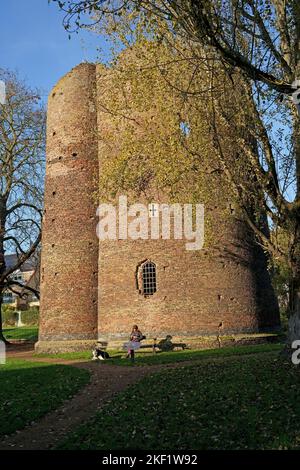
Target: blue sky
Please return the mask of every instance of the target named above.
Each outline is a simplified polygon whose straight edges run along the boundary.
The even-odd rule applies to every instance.
[[[57,4],[52,2],[48,5],[48,0],[0,0],[0,16],[1,20],[0,37],[0,67],[19,71],[20,78],[25,78],[28,84],[41,89],[45,101],[48,94],[59,78],[80,62],[97,60],[101,57],[108,59],[108,47],[104,39],[90,32],[82,31],[78,34],[73,34],[70,40],[62,25],[63,13],[59,11]],[[103,52],[98,52],[100,47]]]

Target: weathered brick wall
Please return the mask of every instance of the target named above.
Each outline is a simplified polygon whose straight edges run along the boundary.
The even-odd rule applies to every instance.
[[[111,340],[127,336],[133,324],[137,323],[145,334],[150,337],[160,337],[170,334],[177,337],[187,337],[218,333],[218,326],[222,324],[221,333],[257,332],[262,325],[273,326],[279,323],[277,305],[271,287],[267,271],[257,273],[253,268],[258,259],[252,239],[246,226],[240,226],[237,232],[233,223],[239,223],[231,220],[228,224],[227,241],[221,246],[199,251],[186,251],[183,240],[131,240],[101,241],[99,256],[99,337],[103,340]],[[147,258],[156,264],[157,272],[157,293],[145,298],[138,290],[136,273],[138,265]],[[263,302],[265,295],[270,303]],[[264,284],[258,282],[263,278]],[[238,237],[243,233],[242,240]]]
[[[41,297],[40,328],[38,348],[42,349],[43,342],[51,340],[71,340],[80,339],[91,340],[97,338],[98,240],[96,236],[96,205],[93,200],[92,193],[97,186],[98,162],[96,136],[95,138],[97,116],[95,104],[95,66],[91,64],[81,64],[61,79],[51,92],[48,103],[47,134],[47,158],[45,204],[45,212],[43,224],[41,272]]]

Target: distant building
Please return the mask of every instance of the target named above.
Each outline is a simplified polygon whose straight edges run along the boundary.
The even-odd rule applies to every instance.
[[[12,273],[11,278],[23,286],[17,285],[13,286],[12,290],[8,289],[3,293],[3,303],[22,310],[28,307],[39,306],[39,299],[35,294],[26,289],[27,286],[39,291],[39,263],[37,258],[33,257],[28,260],[18,269]],[[16,254],[10,254],[5,256],[6,269],[9,269],[17,264],[18,259]],[[18,293],[22,295],[21,298]]]

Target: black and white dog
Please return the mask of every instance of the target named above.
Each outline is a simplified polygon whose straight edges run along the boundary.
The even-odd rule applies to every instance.
[[[110,358],[109,354],[105,351],[102,350],[100,345],[97,344],[93,350],[92,353],[92,360],[105,360]]]

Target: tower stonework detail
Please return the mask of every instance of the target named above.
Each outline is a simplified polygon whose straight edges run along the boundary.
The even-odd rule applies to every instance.
[[[49,96],[47,131],[47,159],[45,205],[42,241],[40,331],[37,351],[65,351],[82,349],[99,339],[110,345],[127,338],[133,324],[138,324],[148,338],[171,336],[185,340],[218,333],[234,333],[257,332],[263,329],[276,327],[279,323],[278,305],[272,288],[263,251],[256,243],[253,235],[245,222],[233,214],[223,225],[221,245],[210,250],[189,251],[185,249],[186,240],[120,240],[98,240],[96,233],[97,224],[95,195],[102,158],[111,156],[101,140],[101,133],[110,127],[109,116],[100,106],[102,65],[80,64],[60,80]],[[151,295],[143,295],[139,285],[139,267],[147,260],[156,267],[156,291]],[[219,226],[218,208],[213,205],[207,211],[215,211],[214,225]]]
[[[73,70],[59,81],[50,94],[48,104],[47,127],[47,156],[45,202],[45,211],[43,223],[41,273],[41,300],[39,340],[37,346],[37,350],[55,349],[55,345],[63,344],[65,348],[69,345],[77,344],[83,347],[97,338],[98,242],[95,229],[96,223],[96,205],[93,199],[93,191],[97,188],[98,162],[96,131],[97,116],[95,103],[96,87],[95,66],[91,64],[83,64]]]

